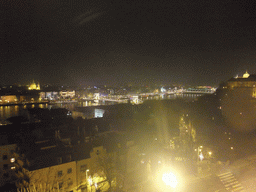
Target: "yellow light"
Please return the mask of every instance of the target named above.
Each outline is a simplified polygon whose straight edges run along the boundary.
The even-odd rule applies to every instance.
[[[203,154],[201,153],[199,156],[200,160],[202,161],[204,158]]]
[[[92,179],[90,175],[88,180],[90,185],[92,185]]]
[[[208,153],[211,157],[212,153],[212,152],[208,152]]]
[[[10,161],[12,163],[16,162],[15,161],[15,158],[11,158]]]
[[[156,183],[154,184],[158,185],[155,187],[159,188],[160,191],[167,191],[171,190],[171,191],[175,189],[180,191],[182,187],[180,179],[182,178],[180,174],[182,173],[176,171],[176,170],[171,167],[167,166],[168,167],[164,166],[161,170],[158,171],[155,178]]]
[[[172,188],[176,188],[176,187],[178,183],[176,176],[171,172],[167,173],[164,173],[162,177],[162,179],[166,185],[172,187]]]
[[[233,150],[233,147],[231,147],[231,150]]]

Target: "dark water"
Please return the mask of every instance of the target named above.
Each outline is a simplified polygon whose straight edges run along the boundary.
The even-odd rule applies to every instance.
[[[194,100],[195,99],[200,96],[202,96],[202,94],[172,94],[168,95],[162,95],[154,96],[144,97],[142,98],[143,102],[145,100],[156,100],[171,99],[184,99],[190,101]]]
[[[49,109],[54,108],[66,108],[71,111],[75,109],[75,107],[88,107],[98,105],[108,105],[117,104],[117,102],[103,101],[99,101],[99,103],[96,103],[92,101],[84,101],[82,102],[71,103],[67,103],[59,104],[61,103],[51,105],[47,104],[41,104],[27,105],[21,106],[23,105],[7,106],[0,106],[0,123],[4,124],[9,117],[22,115],[26,115],[27,109],[30,108],[45,108]],[[140,99],[143,101],[148,100],[154,100],[171,99],[175,99],[180,98],[188,100],[193,100],[202,95],[203,94],[184,94],[178,95],[174,94],[176,95],[164,95],[144,97]]]
[[[5,122],[6,124],[6,119],[7,119],[13,116],[22,116],[26,115],[28,107],[29,108],[49,108],[53,107],[47,104],[36,104],[38,105],[32,104],[34,105],[20,105],[4,106],[0,106],[0,123],[4,124]]]

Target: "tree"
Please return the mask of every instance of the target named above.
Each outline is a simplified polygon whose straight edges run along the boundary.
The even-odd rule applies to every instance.
[[[106,190],[111,191],[120,191],[120,187],[122,187],[123,179],[124,181],[124,176],[122,172],[119,168],[117,161],[117,155],[115,152],[111,153],[107,153],[105,149],[102,153],[98,154],[96,158],[95,159],[93,166],[90,170],[91,176],[91,184],[96,184],[98,189],[106,191]]]
[[[68,175],[63,173],[62,171],[60,174],[58,167],[56,166],[53,166],[45,168],[29,172],[30,184],[25,187],[20,187],[19,190],[21,192],[25,191],[32,192],[46,192],[46,191],[50,192],[54,192],[69,191],[72,189],[76,188],[76,186],[70,186],[74,184],[74,182],[69,177]]]

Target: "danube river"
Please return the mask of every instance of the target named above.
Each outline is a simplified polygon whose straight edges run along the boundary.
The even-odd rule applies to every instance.
[[[13,116],[26,116],[28,107],[29,108],[45,108],[49,109],[54,108],[66,108],[71,111],[72,111],[77,107],[88,107],[98,105],[108,105],[117,104],[117,102],[101,101],[99,103],[95,103],[92,101],[84,101],[82,102],[65,103],[51,104],[43,104],[23,105],[2,106],[0,106],[0,124],[5,124],[7,119]],[[165,95],[153,96],[145,97],[141,99],[142,101],[149,100],[154,100],[171,99],[175,99],[179,98],[191,101],[195,99],[200,96],[202,95],[200,94],[184,94],[178,95],[175,94],[171,95]]]

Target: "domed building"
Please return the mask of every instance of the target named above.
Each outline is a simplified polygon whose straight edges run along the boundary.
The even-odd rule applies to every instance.
[[[219,98],[220,104],[220,108],[224,116],[231,126],[238,130],[243,131],[248,131],[255,130],[256,128],[256,74],[250,74],[246,71],[242,77],[237,76],[230,79],[219,86],[217,93]]]
[[[229,89],[244,88],[250,88],[248,89],[256,88],[256,75],[250,75],[246,70],[246,74],[245,72],[242,77],[237,76],[230,79],[226,82],[226,86],[222,87],[222,88],[226,89],[225,88]]]
[[[40,84],[38,84],[40,83],[36,84],[33,79],[33,83],[27,88],[30,90],[40,90]]]
[[[247,78],[251,75],[246,71],[247,72],[243,74],[243,78]]]

